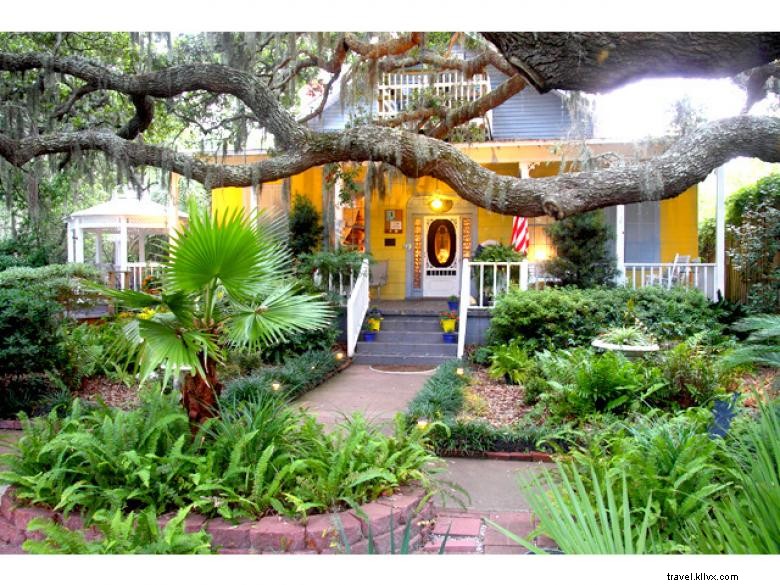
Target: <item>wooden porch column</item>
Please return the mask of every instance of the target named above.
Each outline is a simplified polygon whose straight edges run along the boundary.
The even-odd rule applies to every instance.
[[[138,235],[138,244],[139,262],[144,263],[146,262],[145,247],[145,239],[146,237],[143,231],[141,230]]]
[[[717,300],[717,292],[718,290],[725,299],[726,293],[725,238],[725,168],[722,166],[716,169],[716,244],[715,259],[716,263],[715,272],[715,291],[713,300]]]

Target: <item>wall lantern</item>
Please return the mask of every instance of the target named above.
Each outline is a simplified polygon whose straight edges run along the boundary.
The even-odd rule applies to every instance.
[[[453,204],[452,200],[443,198],[438,195],[434,195],[432,199],[429,202],[429,206],[432,211],[436,213],[444,213],[448,211],[452,208]]]

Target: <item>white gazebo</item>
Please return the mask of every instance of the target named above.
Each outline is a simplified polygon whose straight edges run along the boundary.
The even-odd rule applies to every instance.
[[[159,263],[146,261],[146,237],[152,235],[167,235],[177,228],[180,222],[187,220],[187,214],[151,201],[147,192],[140,199],[135,192],[128,191],[114,195],[110,201],[73,213],[66,219],[68,239],[68,262],[84,262],[85,238],[87,234],[95,234],[95,249],[94,264],[106,273],[109,285],[121,288],[139,289],[145,276],[159,270]],[[104,239],[114,243],[113,262],[105,262],[102,257]],[[138,261],[128,262],[130,246],[137,247]]]

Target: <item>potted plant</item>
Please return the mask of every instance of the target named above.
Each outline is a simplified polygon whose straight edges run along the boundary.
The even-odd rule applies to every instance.
[[[447,300],[448,308],[451,311],[457,311],[459,307],[459,297],[456,295],[450,295]]]
[[[448,310],[440,313],[440,322],[443,332],[450,333],[454,332],[457,326],[458,316],[457,312],[453,310]]]
[[[378,308],[375,307],[370,309],[367,313],[367,325],[369,330],[375,332],[380,331],[381,327],[381,322],[384,318]]]
[[[371,329],[371,327],[367,322],[363,327],[362,331],[363,341],[368,342],[372,342],[376,340],[377,330]]]
[[[456,332],[458,321],[458,315],[456,311],[445,311],[440,314],[440,322],[443,333],[443,339],[445,343],[453,343],[457,342],[457,332]]]
[[[592,341],[592,346],[603,350],[620,352],[629,359],[635,359],[651,352],[656,352],[660,349],[654,338],[639,325],[634,326],[620,327],[613,327],[606,330],[600,334],[597,338]]]

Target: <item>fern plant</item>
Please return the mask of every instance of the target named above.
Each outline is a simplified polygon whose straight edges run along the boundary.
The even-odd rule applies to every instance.
[[[495,379],[503,379],[512,384],[521,384],[531,377],[534,371],[534,361],[523,348],[519,341],[514,340],[508,344],[493,347],[493,353],[491,357],[491,364],[488,372],[491,377]]]
[[[94,526],[100,530],[101,537],[95,540],[87,540],[83,532],[77,530],[71,531],[49,519],[35,518],[28,524],[28,531],[40,531],[44,535],[42,540],[27,540],[23,545],[24,551],[34,554],[211,554],[210,536],[204,531],[189,533],[185,531],[184,520],[192,507],[182,508],[161,530],[158,524],[156,515],[152,507],[138,513],[134,512],[124,515],[119,511],[111,513],[105,510],[101,510],[95,513],[92,519]]]

